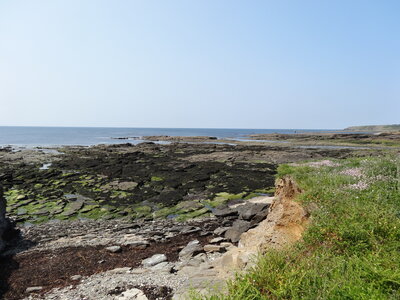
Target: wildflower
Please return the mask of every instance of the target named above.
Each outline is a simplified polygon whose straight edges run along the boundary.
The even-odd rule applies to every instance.
[[[340,172],[340,174],[349,176],[354,177],[361,177],[365,174],[363,174],[363,170],[360,168],[348,168],[350,169],[346,169]]]
[[[358,183],[347,185],[346,188],[354,190],[363,190],[367,189],[369,185],[365,182],[363,181],[359,181]]]

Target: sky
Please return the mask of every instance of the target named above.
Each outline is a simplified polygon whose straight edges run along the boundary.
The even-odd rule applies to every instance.
[[[112,0],[40,0],[36,1],[0,0],[0,126],[76,126],[210,128],[299,128],[338,129],[353,125],[384,124],[400,123],[400,1],[345,0],[325,1],[291,0],[261,1],[213,0],[184,1],[174,0]]]

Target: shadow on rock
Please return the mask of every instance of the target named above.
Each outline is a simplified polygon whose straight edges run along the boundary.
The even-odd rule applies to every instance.
[[[19,264],[14,260],[13,256],[0,256],[0,299],[6,299],[5,295],[9,289],[9,278],[13,271],[19,268]]]
[[[6,216],[6,201],[3,195],[3,187],[0,181],[0,299],[4,299],[6,294],[9,289],[9,281],[11,275],[14,270],[18,269],[19,265],[17,261],[14,258],[15,254],[19,252],[30,248],[33,244],[32,242],[24,240],[21,235],[19,231],[15,228],[15,224],[9,220]],[[0,175],[0,180],[4,178],[4,174]]]
[[[12,276],[14,272],[19,269],[20,265],[15,256],[18,253],[28,249],[36,244],[31,241],[26,240],[22,237],[19,230],[15,229],[14,224],[10,222],[10,226],[4,233],[2,237],[5,245],[4,251],[0,253],[0,299],[20,299],[20,295],[15,294],[14,290],[16,289],[12,285]]]

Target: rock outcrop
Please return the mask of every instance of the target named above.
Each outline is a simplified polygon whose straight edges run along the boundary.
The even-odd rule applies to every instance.
[[[253,263],[253,258],[258,254],[272,248],[278,249],[291,244],[301,239],[302,234],[308,222],[308,213],[301,205],[293,200],[301,193],[301,189],[297,185],[290,177],[285,177],[277,180],[276,187],[275,199],[270,208],[266,219],[260,223],[257,227],[249,230],[241,235],[238,246],[231,249],[215,262],[215,268],[218,269],[221,277],[229,277],[232,271],[243,269]]]
[[[8,222],[5,215],[6,211],[6,201],[3,195],[3,190],[1,184],[0,185],[0,253],[2,252],[5,246],[5,243],[3,239],[3,235],[7,229],[8,225]]]

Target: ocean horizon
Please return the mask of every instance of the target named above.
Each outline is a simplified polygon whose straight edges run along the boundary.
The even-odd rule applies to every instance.
[[[210,136],[227,139],[244,139],[247,135],[254,134],[270,133],[293,134],[304,132],[333,131],[338,131],[334,129],[264,129],[202,128],[142,128],[138,127],[134,128],[122,127],[55,127],[33,126],[0,126],[0,146],[37,147],[51,147],[76,145],[83,146],[89,146],[101,144],[113,144],[130,143],[137,144],[143,142],[142,137],[147,136],[157,136],[161,135],[174,136]],[[131,139],[120,139],[127,137]]]

